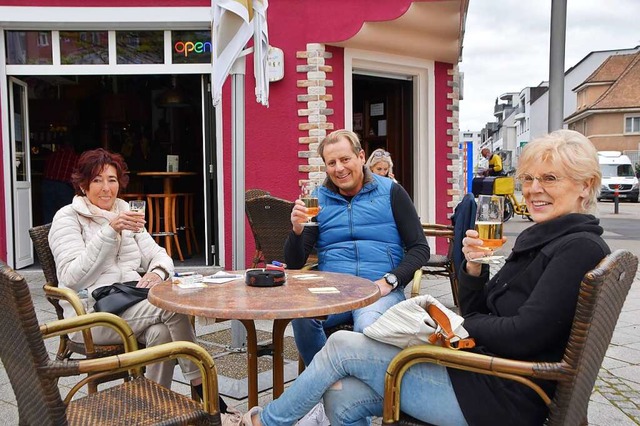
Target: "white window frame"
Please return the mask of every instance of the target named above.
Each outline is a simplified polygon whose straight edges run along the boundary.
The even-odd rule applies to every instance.
[[[625,115],[624,120],[623,134],[636,134],[640,133],[640,114],[631,114],[629,115]],[[631,130],[627,132],[627,123],[630,119],[631,121]],[[635,127],[634,125],[635,122]]]

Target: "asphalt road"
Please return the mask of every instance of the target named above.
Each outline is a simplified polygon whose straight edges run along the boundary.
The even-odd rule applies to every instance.
[[[639,255],[640,239],[640,203],[619,202],[618,214],[614,214],[614,203],[609,201],[603,201],[598,203],[598,216],[605,231],[604,238],[612,250],[619,249],[627,249]],[[516,216],[505,223],[505,234],[508,240],[498,254],[509,253],[516,238],[520,232],[533,224],[528,219]]]

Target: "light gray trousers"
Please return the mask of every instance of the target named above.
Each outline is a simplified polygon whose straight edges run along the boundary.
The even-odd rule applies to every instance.
[[[153,305],[145,300],[129,308],[118,316],[123,319],[130,325],[138,341],[148,347],[175,341],[185,341],[196,342],[196,337],[188,316],[164,310]],[[175,365],[174,361],[167,361],[149,365],[146,369],[146,377],[167,388],[171,387],[173,372]],[[122,342],[118,333],[110,328],[104,327],[97,327],[92,329],[94,344],[117,344]],[[197,366],[192,362],[181,357],[178,361],[185,379],[191,381],[201,376]],[[81,340],[81,334],[77,333],[72,337],[74,341]]]

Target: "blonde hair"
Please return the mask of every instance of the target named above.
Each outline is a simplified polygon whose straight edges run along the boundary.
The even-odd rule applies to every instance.
[[[575,182],[587,184],[588,188],[588,196],[582,200],[582,213],[593,213],[597,205],[597,197],[600,191],[602,176],[598,159],[597,151],[588,138],[578,132],[570,130],[558,130],[534,140],[525,146],[520,157],[516,175],[518,177],[534,164],[546,162],[560,163],[568,173],[567,177]]]
[[[367,168],[372,171],[375,165],[380,162],[385,162],[388,164],[389,168],[388,172],[389,174],[393,173],[393,162],[389,153],[385,149],[379,148],[371,153],[365,164]],[[376,153],[380,153],[377,157]]]
[[[357,155],[362,151],[361,143],[358,137],[354,132],[344,129],[340,129],[333,132],[328,135],[322,140],[317,149],[318,155],[324,160],[323,152],[326,145],[331,144],[337,143],[343,138],[350,142],[352,147],[352,151]]]

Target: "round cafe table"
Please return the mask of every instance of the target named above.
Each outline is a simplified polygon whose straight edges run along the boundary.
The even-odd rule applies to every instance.
[[[273,320],[272,336],[273,348],[273,398],[277,398],[284,390],[284,360],[283,356],[285,328],[292,319],[321,317],[331,314],[339,313],[367,306],[380,298],[379,289],[372,281],[351,275],[317,271],[288,270],[286,283],[282,286],[265,288],[247,286],[242,278],[221,284],[210,284],[202,288],[184,288],[167,281],[150,289],[148,300],[153,304],[166,310],[194,316],[199,316],[220,319],[237,319],[245,326],[247,333],[248,373],[248,407],[256,406],[258,401],[257,337],[254,320]]]

